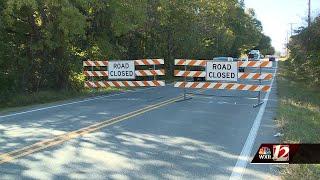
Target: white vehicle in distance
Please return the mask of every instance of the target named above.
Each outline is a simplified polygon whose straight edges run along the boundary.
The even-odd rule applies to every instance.
[[[235,60],[231,57],[216,57],[212,59],[214,60],[212,61],[230,61],[228,62],[233,61]]]
[[[248,57],[249,61],[259,61],[260,60],[262,56],[259,50],[252,50],[248,53]]]

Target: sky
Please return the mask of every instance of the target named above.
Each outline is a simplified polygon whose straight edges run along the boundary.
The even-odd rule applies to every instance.
[[[255,10],[257,18],[262,22],[264,34],[268,35],[272,40],[272,44],[274,48],[278,51],[284,52],[284,44],[286,43],[287,33],[288,31],[290,36],[290,23],[296,23],[292,25],[293,29],[297,29],[299,27],[307,25],[306,18],[307,20],[308,4],[308,0],[245,0],[245,4],[246,8],[252,8]],[[311,13],[313,18],[320,13],[320,0],[311,0]]]

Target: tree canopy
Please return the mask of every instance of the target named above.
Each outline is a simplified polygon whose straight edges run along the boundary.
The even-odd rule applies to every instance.
[[[172,74],[173,58],[180,58],[211,59],[215,56],[231,56],[236,57],[250,49],[257,47],[266,52],[271,52],[270,38],[263,35],[261,22],[255,18],[254,10],[245,10],[243,2],[235,0],[196,0],[192,1],[182,0],[143,0],[137,1],[127,0],[3,0],[0,3],[0,86],[1,94],[12,93],[20,91],[25,92],[31,92],[43,89],[62,89],[79,88],[81,85],[82,61],[86,59],[125,59],[148,58],[162,58],[166,59],[167,74]]]
[[[320,87],[320,14],[311,24],[309,27],[303,27],[299,28],[296,32],[297,34],[291,37],[288,47],[289,47],[290,53],[289,61],[288,61],[290,69],[290,76],[300,80],[308,83],[312,86]]]

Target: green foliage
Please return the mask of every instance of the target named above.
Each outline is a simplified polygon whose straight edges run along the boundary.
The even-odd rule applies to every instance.
[[[292,37],[289,46],[290,52],[290,56],[288,64],[290,69],[290,74],[292,78],[295,78],[305,82],[310,86],[320,87],[320,16],[318,16],[309,28],[301,28],[298,30],[298,34]]]
[[[251,48],[258,47],[262,49],[271,49],[270,38],[263,35],[261,23],[256,18],[253,10],[246,11],[243,4],[235,0],[206,0],[184,1],[152,0],[143,0],[137,1],[127,0],[2,0],[0,5],[0,92],[2,97],[6,94],[11,94],[25,92],[36,92],[41,90],[52,89],[64,90],[81,88],[84,78],[79,78],[82,70],[82,61],[86,59],[125,59],[148,58],[165,58],[169,77],[172,72],[174,58],[184,58],[211,59],[215,56],[237,56]]]
[[[280,101],[278,112],[278,120],[280,127],[284,133],[283,141],[286,142],[312,143],[319,142],[320,122],[320,96],[319,92],[320,82],[320,16],[315,19],[309,27],[305,28],[301,28],[296,32],[299,34],[292,36],[289,44],[290,56],[288,60],[280,63],[280,76],[278,76],[278,90]],[[318,179],[320,172],[320,165],[297,165],[295,166],[288,166],[281,170],[284,179]]]
[[[279,98],[279,107],[277,110],[277,122],[279,127],[284,135],[281,139],[283,143],[315,143],[320,141],[319,131],[320,133],[320,98],[319,89],[315,87],[310,87],[308,81],[302,81],[295,76],[292,76],[290,62],[285,61],[283,62],[279,62],[279,69],[280,73],[277,77],[278,92]],[[320,165],[305,165],[286,166],[281,168],[281,174],[283,179],[317,179],[320,175]]]
[[[253,49],[259,49],[262,54],[267,55],[271,55],[275,54],[275,50],[271,45],[271,41],[270,37],[263,35],[262,36],[259,42],[258,46],[257,46]]]

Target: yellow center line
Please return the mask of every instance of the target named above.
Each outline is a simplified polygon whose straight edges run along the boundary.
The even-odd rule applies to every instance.
[[[31,145],[3,154],[0,155],[0,164],[10,162],[16,159],[50,147],[60,144],[69,140],[74,139],[78,137],[98,130],[104,127],[110,126],[111,125],[128,119],[145,113],[173,103],[180,100],[183,100],[184,97],[181,94],[180,96],[163,101],[152,105],[149,105],[143,108],[112,118],[86,127],[57,136],[50,139],[43,140]],[[198,90],[198,92],[202,92],[206,90]],[[195,95],[187,95],[187,97],[191,97]]]
[[[128,116],[128,115],[133,114],[139,111],[146,109],[148,109],[152,107],[157,105],[158,104],[163,103],[165,102],[174,100],[175,98],[173,98],[156,104],[150,105],[147,106],[141,109],[124,114],[117,117],[112,118],[98,123],[96,123],[92,125],[82,128],[78,130],[73,131],[56,136],[52,138],[37,142],[37,143],[27,146],[24,147],[24,148],[16,150],[10,152],[10,154],[12,154],[18,151],[25,150],[26,150],[32,147],[39,146],[44,144],[49,143],[55,140],[58,140],[65,137],[66,136],[72,133],[75,133],[84,134],[81,132],[85,132],[91,129],[96,129],[102,124],[112,120]],[[175,97],[178,98],[181,96],[177,96],[179,97]],[[0,157],[2,156],[1,154]]]

